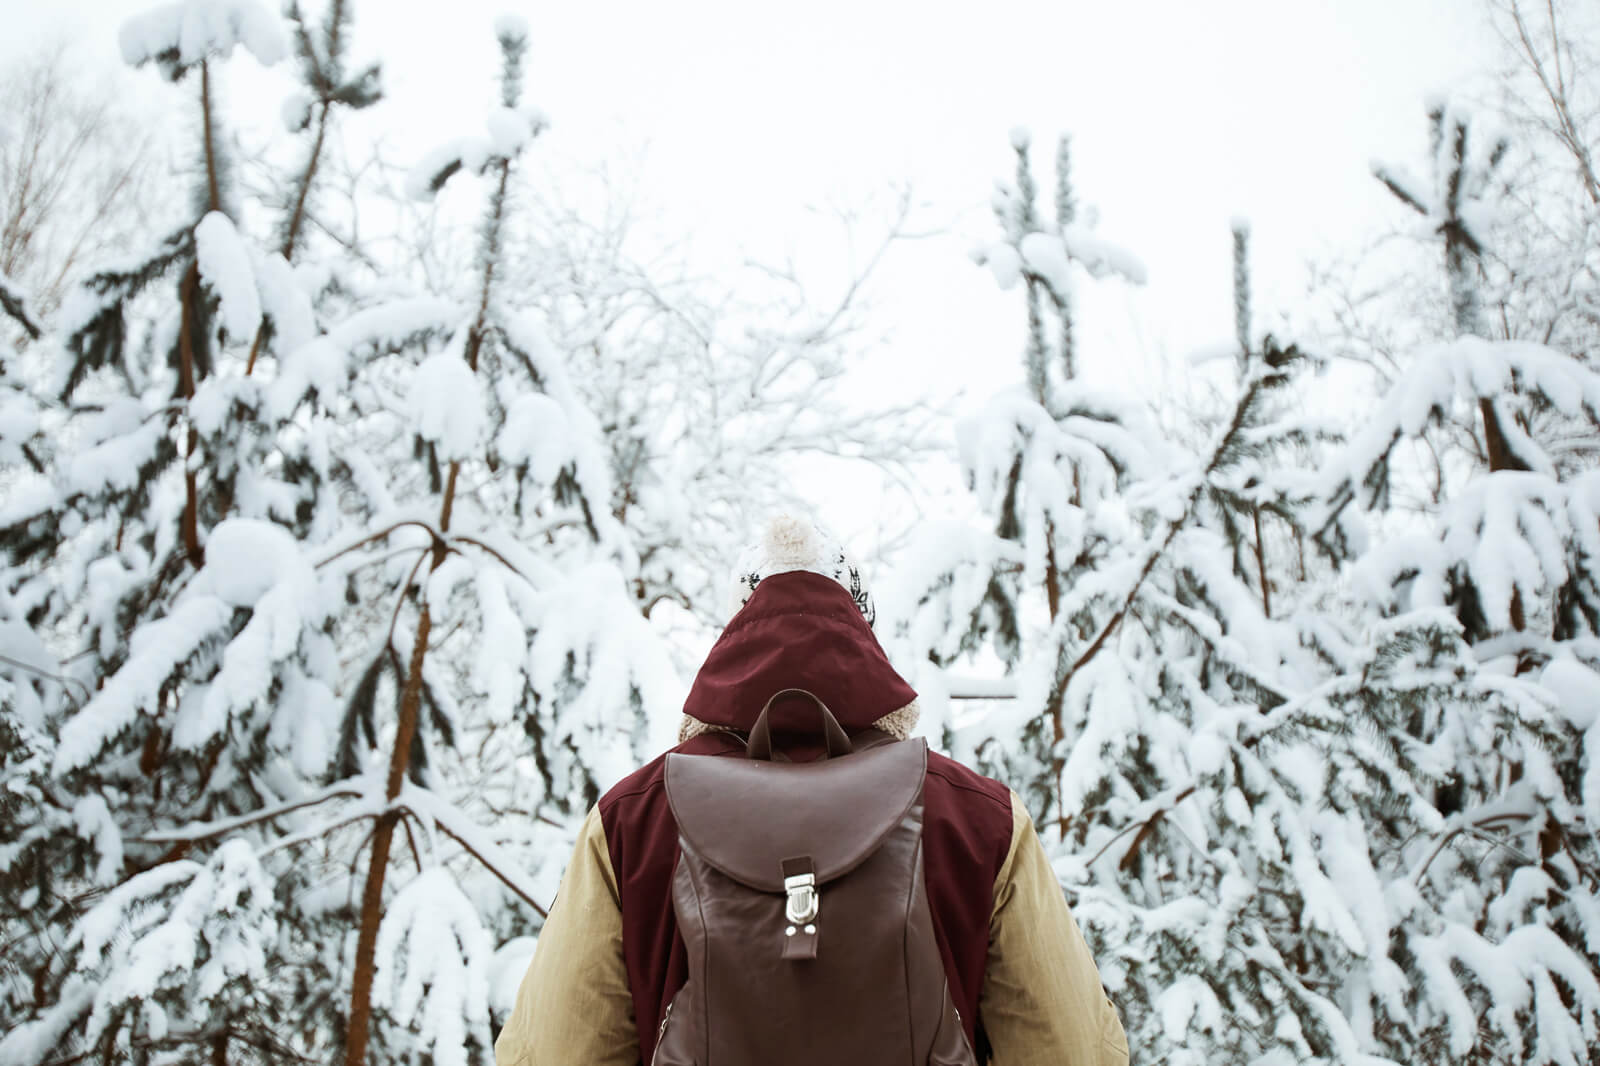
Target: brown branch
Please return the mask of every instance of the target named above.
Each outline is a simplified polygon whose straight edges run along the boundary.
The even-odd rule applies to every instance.
[[[220,211],[222,202],[220,191],[216,153],[208,60],[202,59],[201,64],[201,94],[204,146],[208,195],[208,211]]]
[[[444,492],[441,512],[440,527],[441,532],[447,533],[449,529],[460,468],[460,460],[452,460],[449,467],[447,481]]]
[[[548,910],[525,893],[512,879],[500,871],[497,866],[478,851],[467,841],[455,833],[444,823],[435,820],[435,824],[447,835],[453,839],[488,871],[493,874],[515,894],[530,906],[542,917],[548,917]]]
[[[1238,402],[1229,426],[1217,443],[1200,479],[1191,491],[1181,514],[1171,521],[1160,544],[1153,549],[1130,586],[1124,601],[1087,649],[1067,668],[1059,673],[1048,700],[1047,710],[1053,715],[1059,715],[1066,690],[1072,677],[1096,657],[1122,623],[1135,602],[1144,582],[1178,533],[1188,521],[1209,477],[1215,472],[1235,437],[1243,430],[1246,418],[1258,392],[1267,384],[1267,379],[1259,377],[1252,380]]]
[[[1395,179],[1384,170],[1380,168],[1374,171],[1374,176],[1392,192],[1397,198],[1420,214],[1426,217],[1429,213],[1427,207],[1415,198]]]
[[[411,825],[411,818],[402,818],[401,825],[405,832],[408,845],[412,854],[416,869],[419,874],[423,872],[423,867],[418,846]]]
[[[317,130],[304,174],[301,179],[297,199],[286,231],[281,253],[286,260],[292,260],[311,189],[319,163],[325,139],[332,102],[325,99],[321,105],[317,122]]]
[[[287,226],[281,252],[284,259],[291,262],[302,222],[305,215],[309,194],[319,162],[325,139],[331,105],[331,101],[323,100],[318,116],[316,133],[306,167],[301,179],[295,204]],[[265,340],[267,326],[264,320],[256,331],[247,362],[245,376],[251,376]]]
[[[399,615],[404,604],[406,592],[410,587],[423,561],[429,558],[430,553],[426,550],[422,550],[404,582],[400,587],[400,594],[397,599],[388,629],[386,639],[386,646],[392,645]]]
[[[407,519],[395,523],[343,549],[314,565],[318,569],[329,564],[343,556],[384,538],[403,527],[412,526],[422,529],[429,534],[435,548],[443,541],[439,533],[426,523],[415,519]]]
[[[1196,786],[1190,785],[1177,794],[1167,806],[1158,809],[1145,819],[1125,827],[1116,834],[1091,857],[1085,865],[1091,865],[1104,855],[1119,840],[1131,832],[1137,831],[1138,835],[1119,864],[1119,868],[1126,870],[1129,863],[1129,857],[1142,845],[1153,825],[1196,791]]]
[[[531,580],[497,550],[477,538],[465,535],[457,535],[454,539],[462,543],[469,544],[478,548],[491,556],[507,569],[531,584]]]
[[[1252,510],[1255,540],[1255,551],[1258,568],[1264,617],[1271,619],[1271,610],[1269,581],[1265,561],[1263,540],[1259,506],[1254,506]]]

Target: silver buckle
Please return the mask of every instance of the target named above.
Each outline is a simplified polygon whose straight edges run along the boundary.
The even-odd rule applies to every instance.
[[[784,877],[784,888],[787,894],[786,916],[791,923],[798,924],[809,922],[815,919],[819,908],[819,897],[815,887],[815,875],[810,873]]]

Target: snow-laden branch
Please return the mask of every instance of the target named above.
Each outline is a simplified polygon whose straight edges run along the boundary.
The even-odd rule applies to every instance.
[[[532,882],[520,871],[516,862],[498,843],[490,839],[483,829],[457,808],[432,792],[407,780],[394,806],[411,810],[420,817],[433,821],[441,830],[454,839],[485,868],[528,904],[542,917],[547,916],[548,910],[538,902]]]
[[[1509,392],[1534,396],[1564,416],[1586,420],[1600,430],[1600,376],[1575,359],[1542,344],[1517,341],[1490,341],[1473,335],[1464,337],[1423,349],[1381,400],[1371,418],[1325,466],[1323,493],[1331,502],[1316,536],[1322,537],[1348,503],[1364,495],[1366,505],[1379,498],[1387,480],[1390,455],[1401,440],[1419,437],[1432,425],[1442,422],[1457,404],[1475,407],[1482,401],[1492,402]],[[1554,471],[1553,462],[1524,434],[1517,439],[1519,456],[1529,469]]]
[[[371,784],[364,778],[354,778],[336,783],[308,797],[283,803],[246,815],[209,822],[195,822],[177,829],[149,833],[136,838],[140,843],[191,843],[215,838],[264,821],[268,821],[298,810],[320,805],[334,799],[360,797],[370,792]]]

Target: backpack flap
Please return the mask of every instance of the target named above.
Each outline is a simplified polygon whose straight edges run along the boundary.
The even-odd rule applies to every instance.
[[[666,792],[678,827],[681,843],[722,874],[753,890],[786,896],[785,958],[813,958],[824,885],[850,872],[872,855],[921,797],[927,760],[926,742],[919,738],[874,747],[851,755],[805,763],[778,763],[758,759],[668,754],[665,775]]]

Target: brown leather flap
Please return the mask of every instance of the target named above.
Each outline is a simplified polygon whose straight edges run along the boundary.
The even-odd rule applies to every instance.
[[[845,874],[871,855],[921,796],[927,760],[926,742],[918,738],[882,745],[850,755],[804,763],[782,763],[726,757],[668,754],[665,772],[666,792],[682,838],[689,847],[722,873],[756,890],[783,892],[782,860],[810,855],[819,885]]]

